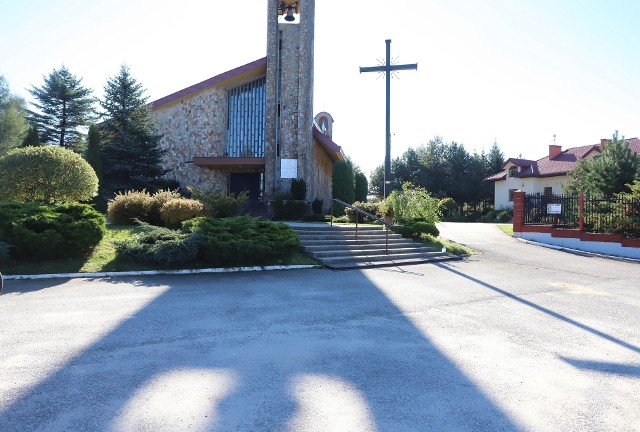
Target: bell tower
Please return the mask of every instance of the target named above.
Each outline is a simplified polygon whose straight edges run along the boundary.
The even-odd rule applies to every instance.
[[[278,190],[289,190],[292,177],[306,179],[310,197],[314,194],[312,182],[310,178],[313,174],[314,165],[312,128],[313,122],[314,44],[314,28],[315,0],[268,0],[266,96],[265,163],[265,193],[269,198]]]

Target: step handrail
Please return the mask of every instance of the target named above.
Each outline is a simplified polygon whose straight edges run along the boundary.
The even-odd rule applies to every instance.
[[[388,238],[389,232],[395,225],[389,222],[384,219],[367,212],[343,201],[339,199],[333,198],[332,199],[330,211],[331,218],[330,219],[330,225],[333,226],[333,208],[334,202],[342,205],[355,211],[356,218],[355,222],[356,224],[356,228],[355,239],[358,240],[358,213],[364,216],[379,222],[385,226],[386,239],[385,244],[385,252],[388,256],[389,252],[388,245]]]

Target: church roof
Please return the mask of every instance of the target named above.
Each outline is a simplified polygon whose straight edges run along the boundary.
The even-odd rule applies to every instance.
[[[313,138],[321,145],[324,150],[330,157],[334,162],[340,160],[344,160],[344,154],[341,147],[334,142],[331,138],[324,134],[314,125],[312,128]]]
[[[155,101],[151,102],[151,107],[154,108],[170,103],[198,92],[209,87],[250,72],[258,72],[261,68],[266,70],[267,58],[265,57],[246,64],[218,75],[196,84],[178,91]]]

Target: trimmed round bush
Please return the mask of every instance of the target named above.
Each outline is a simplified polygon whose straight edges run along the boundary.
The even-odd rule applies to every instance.
[[[0,159],[0,199],[28,202],[33,201],[40,201],[48,203],[60,203],[86,201],[97,195],[98,189],[98,179],[92,167],[79,155],[70,150],[55,146],[29,147],[12,150]]]
[[[425,221],[416,220],[406,222],[402,225],[396,225],[393,229],[393,231],[400,234],[405,238],[411,238],[415,240],[419,240],[423,234],[428,234],[434,237],[439,237],[439,231],[434,223]]]
[[[135,224],[135,219],[146,222],[149,222],[151,212],[154,206],[154,202],[152,196],[145,190],[141,191],[126,191],[123,193],[118,192],[113,199],[108,202],[107,213],[108,220],[116,224]]]
[[[74,257],[85,255],[93,249],[102,239],[106,231],[105,216],[88,205],[75,203],[59,205],[49,205],[33,203],[4,202],[0,204],[0,241],[12,244],[14,256],[21,259],[50,259]]]
[[[362,210],[375,216],[378,216],[380,204],[380,202],[354,202],[352,205],[357,208]],[[356,222],[356,211],[352,209],[347,207],[345,209],[345,213],[349,219],[350,222]],[[358,213],[358,220],[361,222],[372,222],[373,220]]]
[[[149,211],[148,218],[149,218],[148,223],[155,225],[159,225],[163,224],[160,212],[163,205],[167,202],[174,199],[178,199],[183,198],[178,190],[159,190],[152,195],[152,202],[151,207]]]
[[[160,217],[164,225],[170,228],[178,228],[183,222],[196,217],[205,215],[205,209],[203,204],[199,201],[191,199],[181,198],[168,200],[160,209]]]

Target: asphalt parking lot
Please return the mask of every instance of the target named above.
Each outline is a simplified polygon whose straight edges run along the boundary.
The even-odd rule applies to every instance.
[[[442,234],[475,248],[478,254],[459,262],[349,271],[305,270],[192,276],[24,281],[7,281],[0,306],[0,431],[134,430],[273,431],[522,431],[640,431],[640,264],[580,256],[524,244],[499,233],[495,227],[449,226],[442,227]]]

